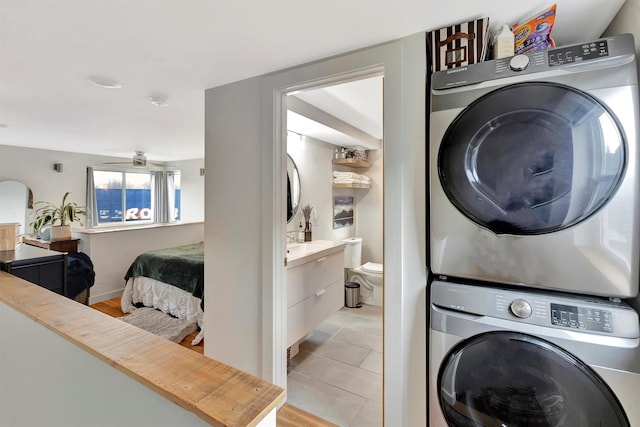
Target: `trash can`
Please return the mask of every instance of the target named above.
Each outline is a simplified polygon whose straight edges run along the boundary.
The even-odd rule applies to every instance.
[[[345,285],[345,306],[351,308],[358,308],[362,306],[360,302],[360,284],[352,282],[347,282]]]

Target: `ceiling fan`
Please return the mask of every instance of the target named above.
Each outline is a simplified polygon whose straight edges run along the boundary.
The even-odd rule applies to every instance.
[[[105,162],[101,164],[106,165],[131,165],[134,167],[144,167],[148,165],[151,165],[159,167],[168,168],[174,168],[174,166],[168,164],[162,163],[148,162],[144,152],[142,151],[135,151],[134,155],[131,162]]]

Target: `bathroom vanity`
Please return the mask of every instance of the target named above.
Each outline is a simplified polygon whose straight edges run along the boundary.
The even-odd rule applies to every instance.
[[[345,244],[340,242],[317,240],[309,242],[288,245],[287,264],[287,347],[291,346],[304,337],[330,316],[344,306],[344,252]]]

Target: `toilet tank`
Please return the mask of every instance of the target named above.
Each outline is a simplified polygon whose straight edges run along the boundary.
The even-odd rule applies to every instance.
[[[355,268],[360,266],[361,264],[362,242],[362,238],[356,237],[344,239],[341,242],[345,243],[344,258],[344,268]]]

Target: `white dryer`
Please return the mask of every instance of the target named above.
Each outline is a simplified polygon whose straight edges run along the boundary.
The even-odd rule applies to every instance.
[[[637,313],[623,302],[613,302],[606,299],[578,297],[574,295],[525,290],[518,288],[485,287],[436,281],[431,286],[429,398],[429,427],[489,426],[608,427],[640,427],[640,406],[637,401],[640,388],[640,333]]]
[[[628,298],[638,295],[640,259],[640,194],[638,170],[638,91],[634,41],[632,35],[621,35],[581,44],[556,48],[434,73],[432,77],[429,163],[431,268],[435,275],[559,290],[583,294]]]

